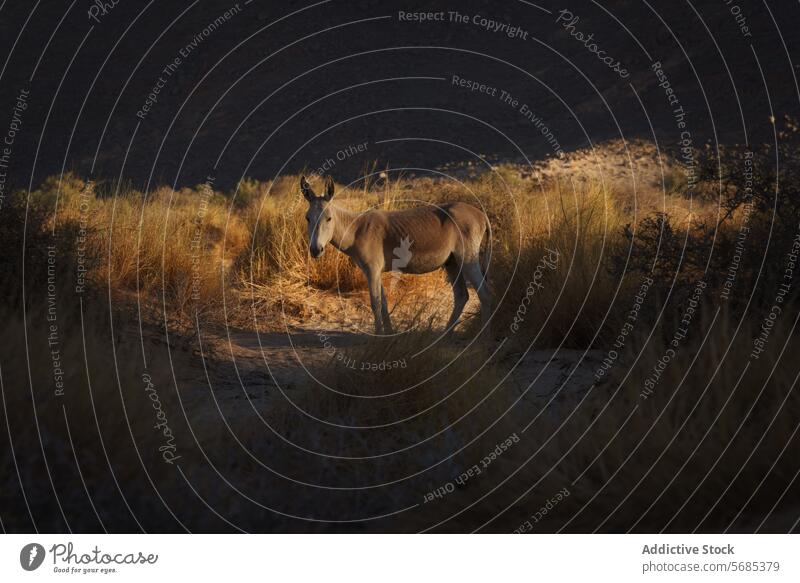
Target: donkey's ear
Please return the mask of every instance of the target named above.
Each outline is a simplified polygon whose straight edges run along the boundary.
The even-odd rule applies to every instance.
[[[329,201],[333,198],[335,189],[334,182],[331,176],[328,176],[326,180],[325,193],[325,197],[326,201]]]
[[[310,201],[317,197],[314,192],[304,176],[301,176],[300,183],[300,189],[304,197]]]

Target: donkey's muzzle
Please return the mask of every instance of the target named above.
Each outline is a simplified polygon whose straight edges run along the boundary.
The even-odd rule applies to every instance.
[[[312,246],[309,250],[312,257],[316,259],[320,257],[324,251],[324,247],[317,248],[313,247]]]

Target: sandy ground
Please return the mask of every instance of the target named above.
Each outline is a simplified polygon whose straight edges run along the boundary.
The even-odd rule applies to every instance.
[[[330,362],[331,356],[323,347],[329,342],[345,353],[371,341],[369,319],[362,313],[367,311],[355,298],[346,302],[352,313],[348,316],[339,310],[339,319],[326,320],[319,312],[302,326],[288,323],[283,331],[256,331],[234,328],[203,332],[202,350],[207,369],[193,373],[193,378],[185,379],[192,387],[183,403],[191,417],[210,415],[217,418],[221,411],[230,420],[253,415],[254,409],[265,411],[316,382],[309,370],[318,369]],[[525,354],[521,351],[504,353],[499,365],[502,371],[511,371],[505,382],[517,388],[528,399],[549,400],[566,394],[581,393],[591,388],[594,373],[602,358],[600,351],[564,350],[531,350]],[[206,403],[210,384],[220,411],[209,410]],[[465,333],[446,341],[461,345],[468,343]],[[477,301],[472,297],[465,313],[477,309]]]

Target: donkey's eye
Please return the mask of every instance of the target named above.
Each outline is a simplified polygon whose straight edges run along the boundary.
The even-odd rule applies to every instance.
[[[332,219],[333,218],[329,217],[326,219],[326,222],[330,222]]]

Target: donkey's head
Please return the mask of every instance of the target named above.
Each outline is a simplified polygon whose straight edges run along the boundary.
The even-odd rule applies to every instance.
[[[310,205],[306,214],[309,237],[309,249],[312,257],[317,258],[321,255],[334,234],[334,223],[331,210],[328,206],[334,195],[334,182],[329,175],[326,180],[324,196],[317,196],[314,192],[304,176],[300,179],[300,190]]]

